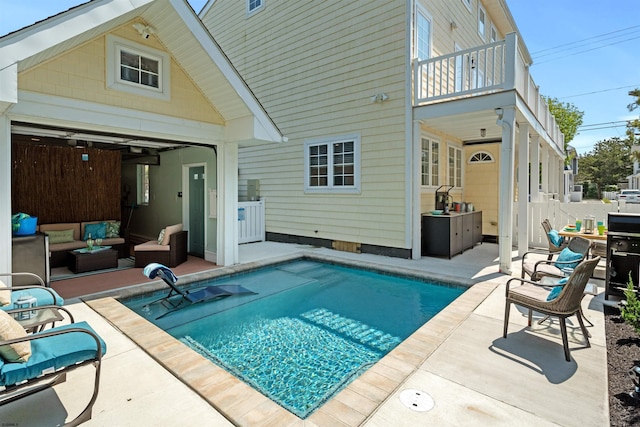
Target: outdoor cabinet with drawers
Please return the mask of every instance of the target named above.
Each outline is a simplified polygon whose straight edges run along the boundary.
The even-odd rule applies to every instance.
[[[435,215],[428,213],[422,214],[422,255],[433,256],[446,256],[450,258],[482,242],[482,211],[475,211],[466,213],[452,213],[449,215]]]

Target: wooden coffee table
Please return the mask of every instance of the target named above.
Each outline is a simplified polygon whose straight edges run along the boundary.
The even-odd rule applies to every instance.
[[[68,268],[74,273],[80,273],[111,268],[117,268],[118,264],[118,251],[110,248],[106,248],[97,250],[89,251],[84,249],[80,250],[70,251],[68,254]]]

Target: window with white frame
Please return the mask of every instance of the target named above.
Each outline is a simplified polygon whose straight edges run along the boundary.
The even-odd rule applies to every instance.
[[[497,31],[496,27],[492,23],[490,27],[490,42],[492,43],[497,41],[498,39]]]
[[[247,14],[252,14],[257,12],[263,8],[265,0],[247,0]]]
[[[485,151],[481,151],[474,153],[469,159],[469,163],[493,163],[494,161],[493,156],[489,153]]]
[[[483,7],[479,1],[478,6],[478,32],[481,37],[484,41],[485,35],[487,18],[485,9]]]
[[[422,137],[422,158],[421,177],[422,175],[421,184],[424,186],[435,186],[439,185],[439,142],[427,137]]]
[[[472,0],[462,0],[463,4],[469,9],[470,12],[472,9]]]
[[[148,205],[150,198],[150,190],[149,169],[149,165],[138,164],[136,165],[137,171],[137,205]]]
[[[462,187],[462,151],[460,148],[453,146],[449,146],[448,161],[448,185],[455,187]]]
[[[165,99],[169,99],[169,80],[170,60],[169,55],[161,51],[110,35],[108,39],[107,68],[107,87],[144,96]]]
[[[430,58],[431,46],[431,18],[427,12],[420,6],[416,6],[414,21],[414,57],[421,60],[428,59]]]
[[[305,141],[305,192],[359,192],[360,182],[359,170],[360,154],[360,137],[356,135]]]

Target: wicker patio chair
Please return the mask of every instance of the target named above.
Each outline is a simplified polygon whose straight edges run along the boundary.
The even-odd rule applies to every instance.
[[[507,338],[510,307],[512,303],[528,309],[528,325],[531,326],[532,316],[533,311],[553,317],[558,317],[562,336],[566,361],[570,361],[566,323],[566,318],[576,315],[586,342],[586,347],[590,347],[589,334],[584,324],[581,312],[581,301],[584,295],[584,289],[600,258],[585,259],[576,267],[561,290],[557,298],[547,302],[550,288],[539,283],[519,278],[510,279],[506,285],[506,299],[503,337]],[[517,282],[521,286],[513,287]]]
[[[521,278],[525,278],[526,273],[532,281],[539,281],[543,276],[559,277],[563,277],[569,274],[574,266],[588,256],[592,243],[589,239],[577,236],[570,240],[567,247],[557,253],[550,253],[546,260],[534,260],[529,256],[535,254],[540,255],[540,252],[527,252],[522,256]],[[567,249],[573,253],[582,255],[579,259],[564,260],[564,251]]]
[[[548,219],[544,219],[541,224],[548,242],[548,259],[551,260],[554,254],[559,252],[568,245],[569,241],[565,238],[563,238],[559,246],[552,240],[549,234],[553,229],[552,225]]]

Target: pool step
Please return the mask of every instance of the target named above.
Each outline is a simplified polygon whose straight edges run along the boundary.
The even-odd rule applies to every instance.
[[[400,338],[384,332],[356,320],[345,317],[334,313],[326,309],[315,309],[304,313],[301,316],[308,321],[339,333],[363,344],[377,349],[386,353],[396,346],[402,341]]]

